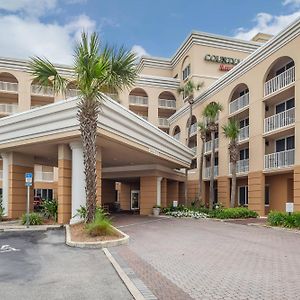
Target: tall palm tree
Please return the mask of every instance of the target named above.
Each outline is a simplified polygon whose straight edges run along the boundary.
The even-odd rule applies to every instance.
[[[211,135],[212,148],[211,155],[210,177],[210,185],[209,204],[209,208],[212,209],[213,208],[214,196],[214,173],[215,151],[215,135],[218,130],[218,126],[217,121],[219,113],[219,112],[223,110],[222,104],[214,102],[210,102],[205,108],[203,112],[203,116],[205,117],[207,123],[207,127]]]
[[[195,84],[192,80],[189,80],[182,86],[177,89],[177,92],[184,95],[184,101],[188,103],[189,105],[189,113],[188,126],[187,124],[188,130],[186,142],[186,145],[189,146],[189,142],[191,133],[192,118],[193,114],[194,94],[195,91],[199,91],[202,86],[203,86],[203,82]],[[185,205],[187,205],[187,184],[188,170],[186,167],[185,172],[186,177],[185,180]]]
[[[222,127],[225,137],[229,139],[229,147],[228,145],[230,159],[231,167],[232,179],[231,192],[231,196],[230,207],[234,207],[235,203],[236,183],[236,168],[237,162],[239,158],[238,136],[240,131],[239,126],[237,121],[235,120],[230,119],[227,124]]]
[[[85,180],[86,186],[85,190],[86,194],[87,216],[85,221],[90,222],[94,219],[96,207],[96,185],[97,181],[96,168],[96,154],[97,122],[104,97],[102,92],[110,88],[121,90],[134,84],[137,75],[135,65],[136,57],[134,53],[126,50],[122,47],[118,49],[114,47],[102,46],[97,33],[87,34],[82,32],[81,41],[77,43],[74,52],[74,62],[72,69],[79,92],[78,112],[77,117],[78,117],[83,147]],[[49,60],[38,57],[32,57],[29,64],[32,75],[35,81],[42,86],[52,86],[55,93],[66,93],[68,84],[70,80],[59,73],[59,71]]]
[[[199,202],[201,198],[201,197],[203,181],[203,171],[204,153],[205,147],[206,137],[208,130],[205,122],[201,121],[203,122],[198,122],[198,129],[200,133],[200,138],[202,142],[201,145],[201,150],[199,168],[199,188],[198,186],[199,192]]]

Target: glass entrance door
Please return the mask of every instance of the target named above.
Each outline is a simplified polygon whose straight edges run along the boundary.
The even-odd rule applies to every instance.
[[[139,195],[140,191],[138,190],[132,190],[131,193],[131,210],[135,210],[139,209]]]

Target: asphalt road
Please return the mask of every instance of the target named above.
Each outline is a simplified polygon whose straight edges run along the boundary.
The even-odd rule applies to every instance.
[[[0,233],[0,300],[11,300],[20,299],[25,300],[46,299],[70,299],[74,300],[79,299],[104,299],[121,300],[132,299],[132,297],[106,257],[102,251],[98,249],[80,249],[68,247],[64,243],[65,236],[63,230],[50,230],[52,231],[21,232],[4,232]]]

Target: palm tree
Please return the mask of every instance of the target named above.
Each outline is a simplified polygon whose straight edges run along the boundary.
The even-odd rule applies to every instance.
[[[79,126],[82,140],[84,160],[84,168],[86,188],[85,190],[86,194],[87,216],[85,221],[90,222],[94,219],[96,207],[96,185],[97,181],[96,168],[96,154],[97,122],[104,97],[102,92],[110,88],[121,90],[134,84],[137,75],[135,65],[136,57],[134,53],[126,50],[122,47],[118,49],[114,47],[102,46],[97,33],[87,34],[82,32],[81,41],[77,43],[74,52],[74,63],[72,67],[73,74],[75,77],[76,85],[79,92],[78,113]],[[30,67],[31,73],[35,81],[42,86],[47,86],[52,85],[55,94],[65,94],[67,90],[67,86],[70,80],[64,77],[49,60],[38,57],[33,57],[30,61]]]
[[[188,128],[188,132],[186,141],[186,145],[189,146],[189,142],[191,133],[191,129],[193,112],[194,97],[194,93],[195,91],[199,91],[202,86],[203,86],[203,82],[195,84],[192,80],[188,80],[184,86],[178,88],[177,91],[179,94],[183,94],[184,96],[184,101],[189,103],[189,111]],[[188,170],[186,167],[185,172],[186,177],[185,180],[185,205],[187,205],[187,184]]]
[[[238,159],[239,161],[239,157],[238,136],[240,131],[239,126],[237,121],[235,120],[230,119],[228,123],[222,127],[225,137],[229,139],[229,147],[228,145],[230,159],[231,167],[232,179],[231,192],[231,196],[230,207],[234,207],[235,203],[236,183],[236,166]]]
[[[212,209],[213,208],[214,196],[214,173],[215,151],[215,134],[218,130],[218,126],[217,121],[219,113],[219,112],[223,110],[222,104],[214,102],[210,102],[205,108],[203,112],[203,116],[205,117],[207,124],[207,128],[211,135],[212,148],[211,155],[210,177],[210,187],[209,204],[209,208]]]
[[[201,197],[203,181],[203,169],[204,153],[205,147],[206,137],[208,130],[205,122],[201,121],[203,122],[198,122],[198,129],[200,133],[200,137],[202,142],[201,147],[200,161],[199,168],[199,202],[201,198]]]

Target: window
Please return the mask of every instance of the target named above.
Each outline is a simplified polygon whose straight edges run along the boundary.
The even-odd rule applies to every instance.
[[[290,136],[290,137],[283,138],[278,140],[276,140],[276,152],[279,152],[293,149],[295,148],[294,141],[294,136]]]
[[[239,157],[240,155],[240,160],[249,159],[249,149],[248,148],[240,150],[240,154]]]
[[[275,113],[278,114],[294,107],[295,105],[295,100],[296,99],[292,98],[288,100],[277,105],[276,105],[275,109]]]
[[[189,77],[190,73],[190,64],[187,66],[186,66],[182,72],[182,76],[183,80],[185,80]]]
[[[249,118],[245,118],[247,119],[240,120],[239,125],[240,123],[240,129],[245,127],[248,126],[249,126]]]
[[[294,61],[292,61],[288,63],[284,66],[279,69],[274,73],[276,73],[276,77],[277,76],[289,69],[293,67],[294,65]]]
[[[269,188],[269,187],[267,184],[265,187],[265,205],[268,206],[269,206],[270,202],[270,198],[269,195],[270,197],[269,191],[270,193]]]
[[[249,89],[248,88],[240,92],[240,97],[248,93],[249,93]]]
[[[197,167],[197,159],[193,159],[191,163],[190,169],[196,169]]]
[[[240,186],[239,188],[238,201],[240,206],[248,206],[248,186]]]
[[[39,197],[41,197],[43,200],[48,199],[54,199],[54,194],[52,189],[34,189],[34,196]]]

